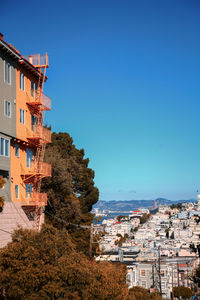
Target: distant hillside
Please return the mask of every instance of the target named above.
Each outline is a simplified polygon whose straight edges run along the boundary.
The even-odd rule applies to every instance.
[[[128,211],[134,210],[140,208],[144,208],[153,209],[154,207],[154,200],[113,200],[107,201],[103,200],[99,200],[93,207],[93,208],[97,208],[102,211],[102,210],[111,211],[123,212]],[[196,202],[196,199],[183,200],[179,200],[173,201],[175,200],[170,200],[163,198],[157,198],[158,205],[164,205],[162,204],[170,205],[179,203],[190,202]]]

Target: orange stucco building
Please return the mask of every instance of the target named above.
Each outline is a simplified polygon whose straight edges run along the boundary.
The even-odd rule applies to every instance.
[[[38,229],[41,223],[41,219],[43,208],[47,203],[47,195],[40,192],[42,178],[51,176],[51,165],[43,162],[45,147],[46,144],[51,142],[51,131],[43,126],[43,112],[51,109],[51,100],[43,92],[43,86],[47,79],[46,74],[46,68],[48,68],[48,57],[47,53],[43,56],[39,55],[22,56],[13,46],[8,44],[1,38],[1,46],[0,50],[4,51],[6,56],[14,61],[13,73],[15,77],[15,98],[12,104],[15,108],[9,111],[9,116],[14,123],[15,132],[10,135],[7,143],[10,152],[8,156],[10,160],[10,164],[8,172],[10,191],[7,201],[18,202],[27,214],[32,216],[35,229]],[[6,72],[6,78],[10,76],[9,73],[11,68],[7,67]],[[6,100],[7,110],[11,108],[10,102]],[[13,83],[13,77],[10,81],[10,85]],[[2,137],[2,143],[5,141]],[[1,134],[4,134],[3,129]]]

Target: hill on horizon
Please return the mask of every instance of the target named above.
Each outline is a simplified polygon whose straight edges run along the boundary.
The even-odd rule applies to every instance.
[[[170,205],[179,203],[190,202],[194,202],[198,201],[196,199],[180,200],[171,200],[164,198],[158,198],[154,200],[99,200],[93,207],[93,208],[97,208],[100,210],[117,211],[121,212],[122,211],[128,211],[140,208],[144,208],[153,209],[155,204],[155,200],[157,200],[158,206],[161,205]]]

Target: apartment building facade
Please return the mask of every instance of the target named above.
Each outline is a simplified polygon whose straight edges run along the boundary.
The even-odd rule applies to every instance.
[[[16,137],[16,63],[12,55],[7,54],[8,49],[5,47],[4,51],[0,51],[0,104],[0,175],[4,177],[6,183],[5,184],[4,189],[0,191],[1,196],[3,196],[7,202],[11,200],[10,168],[11,164],[10,153],[10,149],[11,139]],[[2,38],[1,34],[0,38]]]
[[[43,87],[46,80],[46,68],[48,68],[48,54],[43,56],[39,55],[22,56],[19,51],[10,44],[5,42],[2,34],[0,34],[0,175],[5,179],[6,183],[4,187],[0,192],[0,196],[4,197],[6,202],[18,203],[24,211],[29,219],[32,218],[33,223],[39,228],[43,209],[47,202],[47,195],[40,192],[42,178],[51,176],[51,166],[43,161],[44,153],[46,144],[51,142],[51,131],[43,126],[43,112],[51,109],[51,100],[43,92]]]

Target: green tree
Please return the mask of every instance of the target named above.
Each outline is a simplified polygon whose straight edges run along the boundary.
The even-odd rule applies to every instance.
[[[19,300],[61,299],[106,300],[112,299],[121,300],[127,300],[128,290],[126,283],[126,267],[120,264],[115,265],[107,262],[99,263],[94,262],[91,264],[86,256],[77,252],[69,234],[64,230],[59,230],[50,225],[44,225],[39,233],[29,230],[16,230],[13,236],[13,241],[4,248],[0,253],[0,299],[11,300]]]
[[[174,296],[175,297],[180,297],[184,299],[188,299],[192,297],[193,293],[191,289],[187,287],[181,286],[179,287],[175,287],[173,288]]]
[[[134,287],[130,289],[129,288],[129,293],[128,300],[149,300],[153,299],[154,300],[162,300],[162,297],[156,293],[152,293],[150,294],[147,289],[145,289],[139,286],[135,286],[137,287]]]
[[[197,268],[196,268],[194,273],[192,277],[193,282],[198,285],[199,289],[200,287],[200,263]],[[198,251],[200,247],[200,245],[197,246],[199,246],[197,251],[196,248],[194,252]]]
[[[46,218],[46,222],[53,224],[56,227],[60,229],[67,228],[74,240],[78,249],[88,255],[90,233],[90,229],[81,229],[77,231],[75,226],[69,224],[69,223],[74,224],[90,225],[93,221],[93,214],[91,214],[92,205],[98,201],[99,192],[98,191],[94,184],[94,171],[88,167],[89,159],[84,157],[84,149],[77,149],[68,133],[52,133],[52,143],[48,145],[45,154],[45,161],[51,164],[52,168],[52,177],[43,179],[42,190],[48,194],[48,204],[45,210]]]
[[[150,217],[150,214],[145,214],[147,213],[143,214],[140,220],[140,223],[143,224],[147,222]]]
[[[73,139],[69,135],[68,133],[57,133],[53,132],[52,135],[52,143],[48,145],[45,154],[45,160],[51,164],[53,161],[52,168],[52,177],[47,179],[44,183],[43,188],[46,189],[50,197],[50,201],[53,207],[54,200],[51,195],[51,191],[53,191],[56,197],[59,198],[60,202],[64,201],[64,197],[72,194],[77,196],[80,203],[80,208],[82,213],[87,213],[91,211],[92,207],[98,200],[99,194],[98,189],[94,185],[94,171],[88,167],[89,159],[84,157],[85,154],[83,149],[77,149],[73,143]],[[56,185],[61,182],[61,187]],[[57,156],[55,160],[55,158],[55,151]],[[51,210],[53,208],[47,207]],[[59,166],[56,165],[60,162]]]
[[[0,212],[2,212],[4,204],[4,200],[5,202],[4,197],[0,197]],[[2,189],[5,183],[5,181],[3,177],[1,175],[0,178],[0,189]]]

